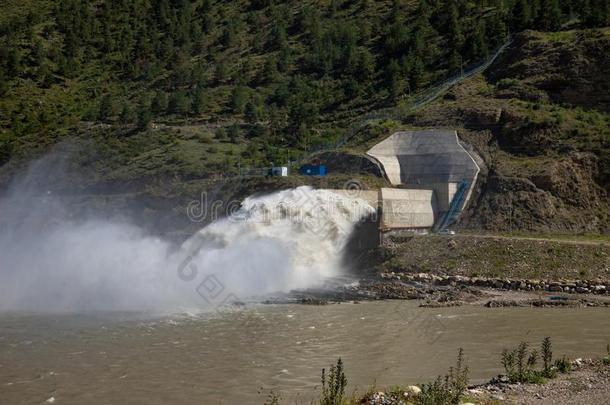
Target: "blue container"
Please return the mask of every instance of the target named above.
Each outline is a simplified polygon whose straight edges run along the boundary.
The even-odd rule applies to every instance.
[[[304,165],[299,168],[299,173],[303,175],[318,176],[325,176],[326,174],[326,166],[324,165]]]

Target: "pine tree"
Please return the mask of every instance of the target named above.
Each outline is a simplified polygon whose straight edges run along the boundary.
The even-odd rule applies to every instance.
[[[147,97],[141,97],[138,103],[137,112],[137,124],[140,129],[147,128],[152,119],[151,103]]]
[[[586,27],[592,27],[590,28],[607,26],[610,22],[610,3],[606,0],[583,0],[583,4],[581,10],[581,19]]]
[[[245,117],[247,122],[251,124],[253,124],[259,121],[259,115],[260,115],[258,107],[251,102],[248,102],[245,107]]]
[[[287,72],[293,61],[293,56],[289,46],[285,46],[280,49],[278,60],[278,67],[279,71],[284,73]]]
[[[11,47],[8,51],[8,56],[5,64],[7,71],[9,77],[14,77],[19,76],[22,72],[22,64],[21,55],[17,47]]]
[[[240,134],[240,128],[238,124],[234,123],[229,127],[228,134],[229,139],[231,143],[236,143]]]
[[[494,49],[500,46],[505,41],[507,33],[507,27],[502,17],[499,12],[495,12],[490,18],[489,23],[485,25],[487,42],[490,48]]]
[[[205,109],[205,95],[203,87],[198,85],[193,96],[192,107],[191,109],[193,114],[199,115],[203,113]]]
[[[114,115],[114,106],[112,98],[109,94],[105,94],[102,98],[100,102],[98,116],[98,120],[104,121]]]
[[[135,115],[133,110],[129,104],[130,103],[124,103],[121,110],[119,117],[119,119],[120,123],[124,125],[132,123],[135,121]]]
[[[463,59],[461,55],[457,50],[454,50],[450,52],[448,60],[448,70],[452,73],[460,73],[463,69]]]
[[[271,40],[270,47],[273,49],[280,49],[286,46],[287,40],[287,35],[285,23],[282,21],[277,21],[273,26],[271,36]]]
[[[447,35],[448,35],[450,51],[456,50],[457,52],[463,44],[464,38],[462,31],[460,20],[460,16],[458,8],[455,0],[449,0],[447,3],[447,12],[448,18]]]
[[[233,90],[231,97],[231,107],[235,113],[242,113],[246,104],[248,100],[248,95],[245,87],[241,86],[236,86]]]
[[[8,82],[6,78],[3,70],[1,66],[0,67],[0,96],[4,95],[7,92],[8,88]]]
[[[38,39],[34,41],[34,42],[32,50],[32,57],[34,65],[39,66],[39,67],[43,65],[45,61],[46,56],[44,47],[42,43],[39,39]]]
[[[157,91],[154,98],[153,99],[151,107],[154,114],[158,115],[163,113],[167,110],[168,106],[168,102],[167,95],[162,91]]]
[[[44,63],[38,67],[36,74],[38,81],[38,82],[42,88],[49,88],[52,83],[53,79],[51,69],[47,63],[43,62]]]
[[[401,68],[399,64],[396,59],[391,59],[389,63],[386,68],[385,77],[386,75],[386,87],[388,88],[390,95],[390,99],[397,100],[400,95],[403,94],[404,84],[401,75]]]
[[[406,50],[408,46],[409,36],[409,32],[406,25],[403,21],[397,21],[390,26],[386,35],[384,43],[385,50],[388,55],[395,56],[399,56]]]
[[[593,26],[591,23],[592,17],[591,4],[590,0],[582,0],[580,12],[580,19],[584,26],[589,27]]]
[[[425,54],[426,43],[425,42],[425,28],[423,28],[422,23],[418,23],[416,27],[411,36],[409,47],[410,49],[410,53],[419,57],[423,57]]]
[[[479,21],[476,25],[468,40],[466,48],[467,48],[467,55],[469,59],[473,60],[477,60],[488,57],[488,49],[486,37],[485,32],[486,32],[485,23],[484,21]]]
[[[277,66],[278,66],[277,59],[273,56],[269,56],[266,61],[261,74],[261,82],[266,83],[272,83],[276,81],[278,77],[279,72]]]
[[[215,132],[214,138],[217,140],[222,141],[226,139],[227,137],[227,135],[225,130],[223,127],[219,127]]]
[[[375,63],[374,58],[370,51],[366,48],[365,48],[359,52],[358,62],[357,69],[355,73],[358,78],[363,81],[369,81],[373,78],[375,71]]]
[[[309,145],[311,137],[311,131],[308,127],[304,122],[299,125],[295,134],[294,145],[301,149],[306,150]]]
[[[538,22],[540,29],[547,31],[556,31],[560,29],[561,25],[561,10],[559,5],[558,0],[542,0],[539,13]]]
[[[183,115],[187,114],[190,110],[191,106],[191,101],[188,96],[184,91],[178,91],[172,95],[169,101],[168,106],[168,112],[175,114]]]
[[[334,17],[341,5],[342,0],[331,0],[329,5],[328,10],[329,17]]]
[[[423,87],[424,82],[425,78],[425,66],[421,58],[417,57],[412,58],[409,74],[409,79],[410,89],[412,93],[418,90]]]
[[[543,2],[546,0],[529,0],[530,22],[533,24],[539,24],[543,14],[542,11],[542,6],[541,2]]]
[[[216,64],[215,75],[215,79],[217,83],[221,83],[227,80],[229,74],[228,69],[225,63],[221,60]]]
[[[460,17],[456,2],[456,0],[449,0],[447,3],[447,7],[446,11],[448,16],[448,23],[447,28],[448,42],[449,62],[448,67],[451,72],[455,72],[462,69],[463,62],[462,57],[460,52],[463,45],[464,39],[459,18]]]
[[[513,30],[518,31],[522,31],[530,27],[531,23],[531,9],[528,0],[517,0],[513,8],[512,12],[511,23]]]

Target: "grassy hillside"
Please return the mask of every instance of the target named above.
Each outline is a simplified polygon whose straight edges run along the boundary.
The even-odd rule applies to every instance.
[[[570,158],[560,170],[568,171],[576,161],[597,200],[596,211],[608,200],[599,190],[608,186],[608,149],[607,29],[609,14],[608,1],[588,0],[449,0],[310,0],[281,2],[272,0],[94,0],[24,1],[6,0],[0,6],[0,185],[4,185],[30,160],[66,139],[77,140],[81,147],[70,155],[82,189],[106,192],[112,187],[133,192],[150,192],[150,188],[168,181],[180,189],[189,182],[211,179],[249,167],[283,164],[323,145],[342,139],[352,125],[367,113],[390,108],[391,119],[375,121],[358,130],[343,149],[358,152],[396,128],[438,125],[457,127],[485,159],[493,178],[521,178],[547,189],[557,188],[544,178],[547,163]],[[486,58],[512,33],[534,27],[548,32],[521,36],[485,77],[474,78],[454,89],[443,99],[414,115],[409,106],[416,94]],[[528,229],[553,220],[555,210],[537,221],[528,207],[518,227]],[[502,227],[505,222],[494,223],[478,210],[475,226]],[[554,191],[555,204],[563,204],[573,190]],[[575,223],[561,219],[566,228],[578,228],[589,219],[583,217]],[[574,153],[588,153],[585,165]],[[576,211],[579,200],[576,196],[568,210]],[[598,220],[592,228],[603,228]]]
[[[0,78],[2,143],[0,161],[27,155],[77,131],[83,122],[105,123],[105,136],[120,139],[148,129],[151,123],[178,126],[196,124],[203,139],[215,135],[218,140],[250,145],[245,152],[233,147],[220,147],[205,165],[194,164],[187,155],[184,169],[200,176],[203,170],[233,169],[239,163],[259,165],[271,161],[286,161],[296,152],[338,139],[351,118],[370,110],[390,105],[482,58],[504,41],[508,26],[520,23],[513,15],[517,7],[502,0],[472,1],[405,0],[401,1],[298,1],[246,0],[227,2],[196,0],[119,1],[115,0],[63,0],[55,2],[41,0],[34,2],[5,1],[0,8],[1,67]],[[171,135],[180,144],[176,152],[191,144]],[[530,12],[526,24],[534,24],[534,13]],[[574,13],[565,8],[565,20]]]
[[[499,18],[501,11],[491,5],[446,5],[441,2],[340,1],[324,2],[313,1],[276,3],[272,1],[100,1],[64,0],[57,2],[4,2],[0,9],[2,69],[0,90],[2,95],[2,135],[4,142],[14,144],[17,154],[50,144],[73,131],[81,121],[111,124],[110,131],[130,130],[129,134],[146,130],[150,123],[174,125],[197,124],[204,132],[239,143],[252,142],[254,156],[244,156],[248,161],[286,160],[291,149],[305,149],[338,137],[341,127],[334,124],[339,117],[393,103],[408,92],[413,92],[475,60],[482,58],[507,32],[501,27],[471,33],[477,22]],[[448,35],[459,35],[460,65],[448,59]],[[485,49],[474,49],[475,35],[484,35]],[[5,146],[3,161],[10,153]],[[228,155],[229,164],[238,160]]]

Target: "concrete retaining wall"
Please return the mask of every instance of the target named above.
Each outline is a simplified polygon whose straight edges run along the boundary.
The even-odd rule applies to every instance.
[[[383,188],[381,191],[381,207],[382,211],[381,224],[381,228],[385,230],[396,229],[413,229],[430,228],[434,225],[435,217],[435,200],[433,190],[419,190],[397,189]]]

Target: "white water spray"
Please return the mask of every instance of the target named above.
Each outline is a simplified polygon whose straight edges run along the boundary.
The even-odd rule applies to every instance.
[[[214,273],[236,296],[245,296],[310,287],[320,284],[326,279],[341,274],[342,253],[355,224],[364,217],[373,213],[372,207],[362,200],[349,198],[324,190],[314,190],[308,187],[300,187],[295,189],[283,191],[262,197],[247,198],[238,212],[228,218],[216,222],[203,229],[183,246],[184,251],[193,252],[191,271],[187,270],[187,279],[193,272]]]
[[[147,235],[139,228],[123,223],[97,219],[76,220],[64,217],[53,220],[59,204],[49,203],[44,210],[39,203],[36,209],[24,209],[30,196],[17,192],[0,203],[0,311],[69,312],[98,311],[158,311],[167,312],[204,310],[228,303],[266,294],[316,286],[343,271],[340,264],[342,251],[356,222],[374,211],[366,202],[306,187],[245,199],[241,209],[230,217],[219,220],[204,228],[177,251],[166,241]]]

